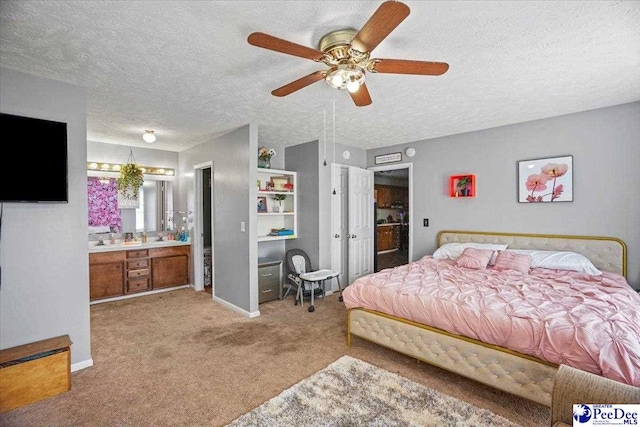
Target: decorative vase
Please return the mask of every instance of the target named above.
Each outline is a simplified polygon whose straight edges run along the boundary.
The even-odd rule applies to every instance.
[[[270,159],[259,158],[258,161],[258,167],[261,168],[270,168]]]
[[[279,213],[283,213],[284,211],[284,205],[283,207],[282,202],[279,202],[278,208],[277,208]]]

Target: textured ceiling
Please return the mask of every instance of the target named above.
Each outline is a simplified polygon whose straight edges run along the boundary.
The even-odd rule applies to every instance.
[[[0,64],[4,67],[84,86],[88,89],[88,140],[179,151],[249,122],[258,123],[260,143],[296,144],[323,137],[323,110],[327,109],[327,134],[332,142],[332,105],[335,98],[337,142],[365,148],[371,148],[482,129],[640,100],[640,2],[636,1],[499,1],[406,1],[412,14],[373,51],[373,57],[449,62],[450,70],[442,76],[366,75],[373,105],[356,108],[348,95],[319,82],[283,98],[272,97],[271,90],[326,66],[307,60],[251,46],[245,41],[250,32],[259,31],[315,48],[322,34],[343,27],[361,28],[382,2],[336,2],[76,1],[1,1],[0,6]],[[156,130],[157,142],[150,146],[140,136],[148,128]]]

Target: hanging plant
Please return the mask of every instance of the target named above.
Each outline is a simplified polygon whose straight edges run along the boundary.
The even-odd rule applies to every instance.
[[[120,174],[120,178],[117,179],[117,183],[118,191],[122,193],[128,193],[137,199],[139,189],[143,184],[144,181],[142,169],[134,163],[127,163],[121,167]]]

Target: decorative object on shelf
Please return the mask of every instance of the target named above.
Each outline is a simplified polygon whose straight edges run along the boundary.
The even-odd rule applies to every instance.
[[[571,155],[547,158],[518,161],[518,202],[523,203],[562,202],[573,202],[573,158]]]
[[[416,153],[416,152],[415,148],[410,147],[405,150],[405,155],[406,153],[407,157],[413,157]]]
[[[268,149],[265,147],[260,147],[258,150],[258,168],[271,168],[270,159],[276,155],[276,151],[273,149]]]
[[[476,196],[476,178],[474,174],[464,174],[458,175],[450,176],[449,181],[449,193],[450,197],[468,197],[472,198]]]
[[[273,187],[275,191],[284,191],[285,189],[285,185],[289,184],[290,182],[290,177],[285,176],[277,177],[273,176],[271,180],[273,184],[274,187]]]
[[[142,169],[137,165],[131,148],[127,163],[120,168],[120,177],[116,180],[118,191],[118,204],[119,208],[139,208],[139,197],[138,199],[139,188],[143,185],[144,179]]]
[[[278,212],[282,213],[284,212],[284,208],[282,204],[282,203],[287,197],[287,195],[283,194],[277,194],[273,196],[273,199],[278,202]]]
[[[293,184],[291,183],[286,183],[288,184],[284,184],[284,187],[283,185],[285,191],[287,191],[292,192],[293,190]]]
[[[403,153],[399,152],[398,153],[394,153],[382,155],[375,156],[375,164],[381,164],[397,162],[402,160],[402,154]]]
[[[156,137],[154,133],[154,130],[145,130],[145,132],[142,137],[144,141],[148,143],[152,143],[156,141]]]
[[[257,202],[257,212],[260,213],[267,213],[267,201],[266,197],[262,196],[259,196]]]

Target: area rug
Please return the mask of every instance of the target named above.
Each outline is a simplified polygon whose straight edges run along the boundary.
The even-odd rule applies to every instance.
[[[230,423],[228,427],[257,426],[445,426],[487,426],[512,427],[518,425],[498,415],[432,389],[358,359],[346,355],[297,384]]]

